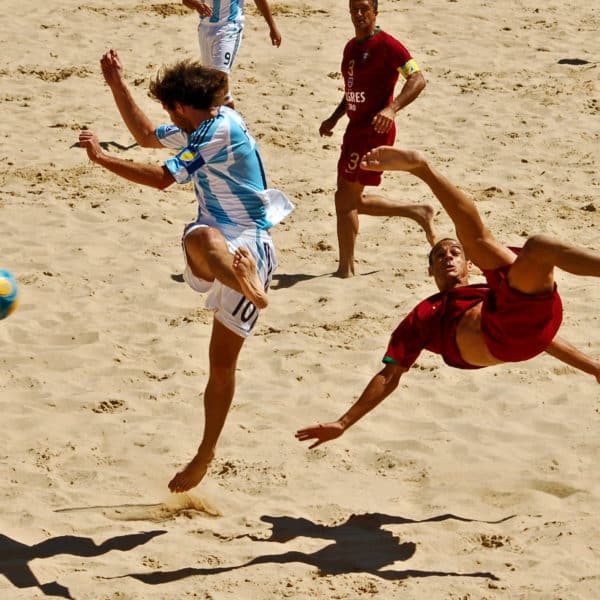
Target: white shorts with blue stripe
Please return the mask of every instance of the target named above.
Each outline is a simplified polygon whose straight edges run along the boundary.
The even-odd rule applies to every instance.
[[[183,231],[182,242],[185,265],[183,276],[185,281],[194,290],[201,293],[207,293],[205,304],[206,308],[215,311],[215,318],[220,321],[223,325],[238,335],[245,338],[251,334],[260,314],[260,310],[242,294],[226,286],[218,280],[209,281],[196,277],[192,272],[187,261],[184,243],[186,236],[196,229],[209,226],[200,222],[195,222],[187,225]],[[220,227],[219,231],[225,236],[229,250],[233,255],[237,248],[246,247],[256,261],[258,274],[266,290],[270,285],[273,273],[277,266],[274,244],[268,231],[251,228]]]
[[[230,73],[241,43],[243,34],[243,22],[230,22],[223,24],[211,24],[204,20],[198,24],[198,32],[201,60],[204,65],[227,73]]]

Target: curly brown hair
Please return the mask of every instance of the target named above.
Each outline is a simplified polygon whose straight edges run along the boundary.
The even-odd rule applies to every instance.
[[[187,59],[172,65],[162,67],[154,80],[150,82],[149,90],[150,96],[159,101],[169,109],[173,109],[176,103],[189,106],[199,110],[205,110],[222,103],[228,84],[228,78],[226,73],[204,66],[200,62]]]

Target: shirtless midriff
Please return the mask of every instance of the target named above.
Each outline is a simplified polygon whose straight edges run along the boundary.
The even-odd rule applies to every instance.
[[[456,329],[456,345],[464,361],[474,366],[490,366],[503,363],[505,361],[498,359],[491,354],[487,346],[481,330],[481,315],[482,303],[480,302],[467,310],[461,317]]]

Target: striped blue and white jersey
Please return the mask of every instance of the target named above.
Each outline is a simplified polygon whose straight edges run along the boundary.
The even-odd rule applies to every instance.
[[[162,125],[156,131],[157,139],[166,147],[178,150],[178,154],[166,161],[165,165],[177,182],[182,184],[193,181],[198,204],[198,221],[213,227],[255,227],[262,230],[271,228],[292,212],[294,206],[280,190],[268,189],[266,179],[257,145],[239,114],[228,107],[220,106],[216,117],[203,122],[194,133],[188,134],[173,125]]]
[[[237,23],[242,24],[244,20],[244,0],[202,0],[212,8],[212,15],[209,17],[200,17],[200,20],[203,25],[222,25],[226,23]]]

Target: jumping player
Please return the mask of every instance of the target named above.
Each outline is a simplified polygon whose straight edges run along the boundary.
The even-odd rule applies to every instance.
[[[339,253],[339,264],[335,275],[345,278],[355,275],[354,252],[359,227],[358,214],[405,217],[415,220],[424,230],[430,244],[436,243],[432,224],[433,208],[428,205],[405,205],[390,201],[379,195],[363,194],[365,186],[379,186],[382,173],[364,170],[360,164],[360,159],[368,150],[381,145],[392,145],[395,139],[395,118],[398,112],[416,99],[427,84],[416,62],[403,44],[376,26],[377,0],[350,0],[349,4],[351,19],[355,29],[355,37],[346,44],[341,67],[345,88],[344,96],[332,115],[322,122],[319,130],[320,136],[331,136],[339,119],[346,114],[349,120],[344,136],[338,166],[335,199]],[[394,89],[400,74],[406,79],[400,92],[394,99]]]
[[[234,395],[237,358],[245,340],[252,332],[260,312],[268,303],[267,292],[277,262],[269,229],[290,213],[294,207],[281,191],[267,188],[262,162],[255,142],[239,114],[221,104],[226,82],[226,74],[191,61],[183,61],[161,70],[150,86],[150,94],[161,103],[173,124],[155,127],[134,100],[124,80],[119,55],[112,49],[101,58],[102,71],[126,126],[140,146],[154,148],[166,147],[179,151],[162,165],[136,163],[106,154],[91,131],[82,131],[79,140],[93,162],[130,181],[163,190],[174,183],[185,184],[192,181],[198,202],[198,218],[184,228],[182,241],[185,263],[184,279],[195,291],[207,293],[206,306],[215,311],[209,349],[209,378],[204,394],[205,424],[202,440],[194,459],[168,483],[173,492],[183,492],[197,485],[204,476],[212,459]]]
[[[383,360],[385,366],[370,382],[354,405],[336,421],[299,430],[296,434],[298,441],[315,440],[310,449],[337,437],[381,402],[396,389],[403,374],[408,371],[424,348],[440,354],[448,365],[463,369],[474,369],[510,362],[527,360],[544,351],[560,360],[593,376],[600,382],[600,361],[595,361],[555,335],[562,321],[562,305],[554,280],[554,267],[576,275],[600,277],[600,255],[559,242],[544,235],[530,237],[518,253],[499,243],[483,224],[475,205],[467,196],[433,168],[419,152],[382,147],[367,153],[361,164],[364,169],[407,171],[425,182],[440,202],[454,223],[459,241],[444,238],[430,251],[429,270],[440,291],[417,305],[393,333]],[[483,271],[488,284],[468,285],[468,273],[473,263]]]
[[[242,41],[245,17],[244,12],[244,0],[208,0],[204,2],[197,0],[182,0],[183,5],[199,13],[198,34],[201,60],[204,65],[224,72],[229,75]],[[271,44],[279,48],[282,38],[273,17],[267,0],[253,0],[256,6],[268,25]],[[234,109],[234,99],[229,89],[225,97],[224,103]]]

